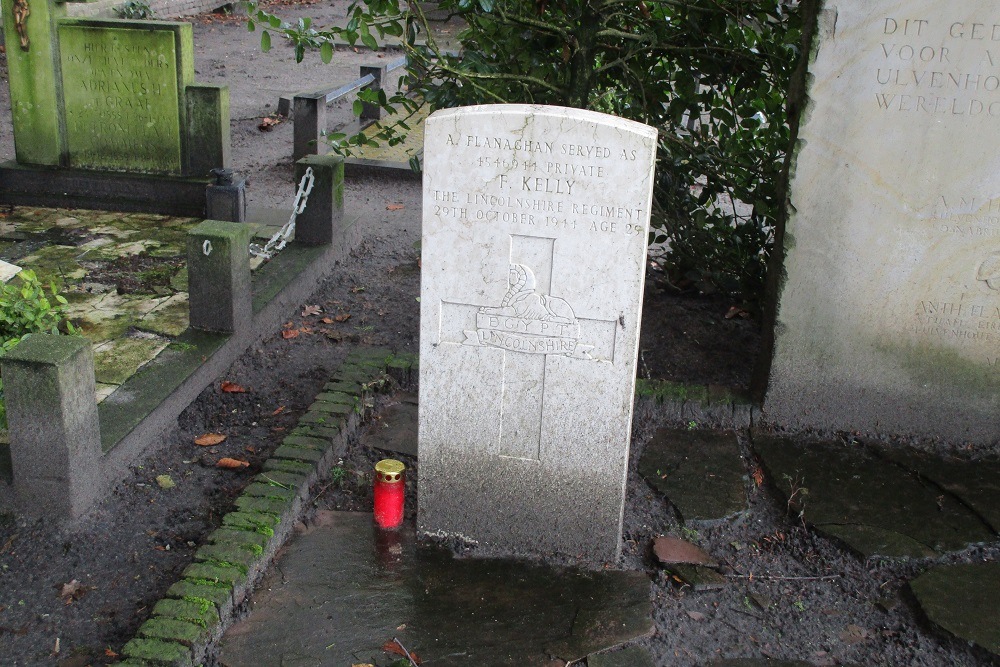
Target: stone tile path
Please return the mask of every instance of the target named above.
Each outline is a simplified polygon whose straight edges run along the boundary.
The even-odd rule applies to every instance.
[[[504,560],[454,560],[449,552],[415,547],[412,526],[394,534],[374,530],[370,513],[320,512],[316,523],[301,528],[259,586],[250,616],[228,630],[222,641],[220,664],[229,666],[385,664],[388,656],[381,648],[395,638],[430,665],[506,665],[522,667],[560,665],[652,633],[650,582],[644,572],[582,572]],[[549,656],[557,656],[562,661],[551,664]]]

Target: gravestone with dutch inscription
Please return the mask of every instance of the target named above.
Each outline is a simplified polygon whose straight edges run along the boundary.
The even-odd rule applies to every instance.
[[[1,198],[5,203],[109,208],[120,210],[157,210],[192,215],[204,214],[205,191],[212,170],[230,166],[229,96],[227,87],[194,83],[192,25],[181,22],[67,18],[64,4],[47,0],[2,0],[6,41],[16,161],[0,165]]]
[[[422,255],[419,423],[420,491],[418,530],[424,534],[461,539],[504,552],[555,552],[594,559],[613,559],[619,554],[656,140],[654,128],[598,113],[557,107],[502,105],[440,110],[426,120]]]
[[[808,85],[790,187],[783,276],[778,290],[774,347],[764,408],[769,420],[799,427],[939,437],[954,441],[995,442],[1000,425],[1000,154],[989,141],[1000,132],[1000,15],[996,3],[983,0],[949,3],[926,0],[852,0],[826,3],[820,12],[809,68]]]

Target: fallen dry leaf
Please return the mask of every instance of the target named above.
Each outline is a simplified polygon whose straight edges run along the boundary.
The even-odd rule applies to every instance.
[[[223,381],[220,386],[221,391],[228,393],[246,393],[247,390],[242,386],[238,384],[228,381]]]
[[[284,329],[281,334],[283,339],[290,339],[298,337],[299,331],[295,329]]]
[[[163,489],[170,489],[175,487],[177,485],[175,483],[169,475],[160,475],[156,477],[157,484]]]
[[[750,318],[750,314],[748,311],[737,306],[730,307],[725,316],[725,319],[732,319],[738,317],[741,319],[746,319]]]
[[[229,469],[241,469],[249,466],[248,462],[242,460],[226,457],[219,460],[216,465],[220,468]]]
[[[223,434],[213,433],[207,433],[195,438],[194,443],[199,446],[214,446],[226,440],[227,436]]]
[[[283,405],[281,406],[280,406],[271,413],[272,416],[275,416],[281,413],[285,410],[285,406]]]
[[[119,657],[119,654],[118,654],[111,649],[110,648],[106,648],[104,653],[105,657],[111,658],[115,658]]]
[[[272,131],[274,127],[281,122],[281,118],[271,117],[264,117],[258,126],[258,129],[263,132],[267,132]]]
[[[701,621],[705,619],[705,614],[695,611],[687,611],[687,616],[692,620],[697,621]]]
[[[323,311],[319,305],[306,305],[303,309],[301,315],[304,317],[312,315],[318,315]]]
[[[345,322],[351,318],[351,313],[346,313],[344,314],[340,314],[334,317],[333,320],[340,323]]]
[[[91,588],[83,585],[78,580],[74,579],[69,582],[62,585],[59,595],[67,605],[83,597]]]
[[[331,324],[335,321],[331,318],[329,317],[325,317],[321,319],[321,322],[327,324]]]
[[[387,210],[392,211],[396,211],[404,209],[404,205],[399,203],[394,203],[392,204],[388,204],[386,207]]]
[[[415,664],[420,665],[421,661],[417,654],[411,651],[408,656],[406,651],[398,644],[395,641],[391,640],[385,643],[382,648],[385,652],[411,659]]]

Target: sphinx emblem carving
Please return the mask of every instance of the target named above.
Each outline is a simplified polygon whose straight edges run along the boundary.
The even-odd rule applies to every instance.
[[[476,331],[466,331],[465,345],[497,347],[505,350],[533,354],[554,354],[586,359],[592,358],[589,353],[593,346],[579,344],[580,325],[572,307],[565,299],[539,292],[533,271],[527,265],[511,263],[509,267],[508,288],[499,306],[484,306],[479,308],[476,318],[477,327]]]

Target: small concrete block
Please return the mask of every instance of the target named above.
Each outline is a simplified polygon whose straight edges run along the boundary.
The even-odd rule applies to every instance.
[[[306,482],[306,476],[301,474],[276,471],[270,471],[265,473],[261,473],[254,477],[254,481],[274,486],[285,487],[294,490],[296,490]]]
[[[324,385],[324,392],[341,392],[353,395],[360,395],[363,390],[361,384],[355,381],[335,380]]]
[[[227,528],[219,528],[208,536],[207,542],[215,544],[228,544],[236,546],[251,547],[265,547],[270,538],[259,533]]]
[[[300,425],[293,429],[291,435],[301,435],[318,438],[332,440],[340,435],[340,427],[336,424],[314,424],[310,425]]]
[[[181,580],[171,585],[167,592],[167,596],[173,598],[194,600],[192,599],[207,600],[213,603],[219,612],[233,603],[232,588],[203,584],[188,580]]]
[[[311,449],[317,451],[324,451],[328,448],[329,443],[326,439],[303,436],[293,434],[283,439],[282,444],[294,447]]]
[[[296,161],[295,168],[295,182],[299,184],[307,169],[311,169],[315,180],[306,209],[298,215],[296,222],[295,242],[311,245],[325,245],[338,241],[341,235],[344,216],[344,164],[342,156],[332,155],[310,155]]]
[[[375,380],[380,375],[371,369],[355,365],[346,364],[334,373],[334,379],[342,382],[351,383],[357,383],[365,385]]]
[[[246,572],[252,564],[260,559],[259,555],[247,549],[230,545],[209,544],[199,547],[194,556],[195,561],[234,566]]]
[[[232,567],[219,566],[206,563],[193,563],[183,570],[182,575],[189,580],[210,582],[212,584],[224,584],[232,586],[243,582],[246,578],[245,574],[241,572],[238,568]]]
[[[223,525],[238,528],[243,528],[249,530],[256,530],[259,532],[273,531],[273,528],[280,522],[278,518],[272,515],[253,512],[232,512],[223,517]]]
[[[201,626],[206,626],[219,623],[220,619],[217,611],[214,606],[183,599],[162,599],[154,605],[152,612],[153,616],[165,617],[182,620]]]
[[[136,638],[126,643],[122,650],[122,654],[127,657],[147,661],[154,665],[168,665],[172,667],[192,667],[193,663],[190,648],[179,643],[165,641],[157,639],[146,639]]]
[[[176,642],[188,646],[205,640],[210,635],[205,627],[185,621],[162,617],[155,617],[148,620],[139,628],[138,635],[142,637]]]
[[[237,498],[235,502],[236,507],[241,511],[253,511],[274,514],[280,516],[284,514],[291,506],[290,500],[282,500],[266,497],[260,497],[244,495]]]
[[[315,466],[305,462],[283,459],[268,459],[263,466],[264,472],[286,472],[295,474],[306,475],[315,470]]]
[[[229,333],[246,326],[252,318],[252,307],[249,259],[249,244],[253,231],[250,225],[223,221],[207,220],[188,231],[187,249],[189,288],[190,320],[192,328]]]
[[[334,426],[340,428],[343,420],[332,414],[321,412],[307,412],[300,420],[300,424],[311,425],[317,425],[329,427]]]
[[[359,398],[355,395],[340,391],[334,391],[332,392],[325,392],[318,394],[315,398],[316,401],[321,401],[329,403],[337,403],[352,406],[359,404]]]
[[[324,453],[312,449],[283,445],[275,450],[272,455],[274,458],[313,462],[317,462],[323,458]]]
[[[347,416],[359,411],[355,405],[351,404],[334,403],[322,401],[314,401],[309,408],[310,411],[320,412],[334,415]]]
[[[253,482],[245,488],[241,497],[245,498],[266,499],[284,503],[287,507],[299,494],[297,488],[288,488],[271,483],[259,482]]]

